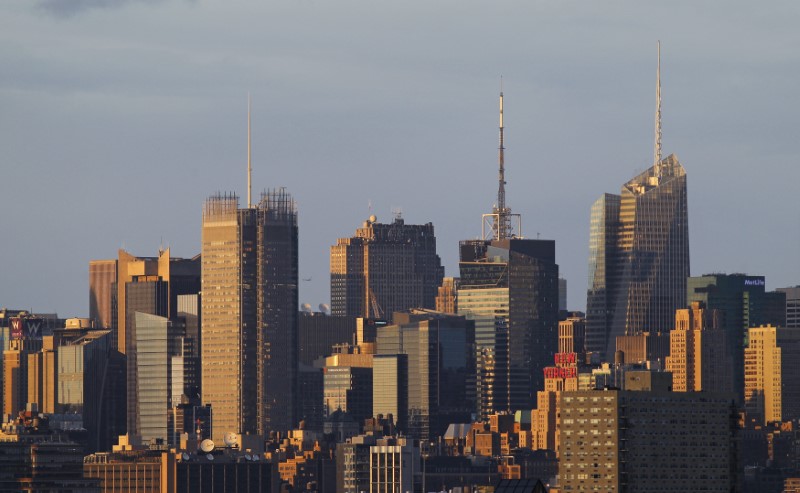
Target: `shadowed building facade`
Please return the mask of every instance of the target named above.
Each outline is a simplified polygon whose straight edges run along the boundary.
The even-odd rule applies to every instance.
[[[213,411],[213,440],[221,440],[226,432],[261,434],[292,429],[295,419],[295,390],[297,386],[298,246],[297,212],[294,201],[283,188],[263,193],[258,204],[242,209],[238,208],[238,198],[235,194],[211,196],[204,204],[202,231],[202,304],[201,315],[202,353],[202,402],[211,404]]]

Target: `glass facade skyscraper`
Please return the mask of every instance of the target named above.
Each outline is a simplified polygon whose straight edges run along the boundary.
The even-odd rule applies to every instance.
[[[552,362],[557,348],[558,300],[558,266],[555,262],[555,242],[551,240],[534,240],[511,238],[499,240],[476,240],[462,241],[460,247],[460,282],[458,290],[458,314],[475,321],[475,336],[477,375],[477,402],[479,415],[484,418],[493,413],[535,408],[536,392],[544,386],[543,368]]]
[[[607,359],[614,355],[616,336],[672,330],[675,312],[686,303],[686,280],[689,275],[689,245],[686,176],[685,170],[674,155],[670,155],[623,185],[620,195],[605,194],[592,207],[590,239],[589,284],[587,299],[587,350],[600,353]]]

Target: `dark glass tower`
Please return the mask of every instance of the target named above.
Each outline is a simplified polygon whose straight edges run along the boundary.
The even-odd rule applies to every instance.
[[[536,392],[543,389],[544,380],[543,369],[552,362],[558,344],[558,266],[555,262],[555,242],[551,240],[528,240],[521,237],[519,216],[506,206],[505,195],[503,92],[500,93],[500,108],[499,183],[497,201],[492,213],[483,215],[483,240],[461,241],[460,246],[460,281],[457,293],[458,301],[458,313],[475,322],[476,367],[476,398],[478,414],[485,419],[492,413],[534,408],[536,400]]]

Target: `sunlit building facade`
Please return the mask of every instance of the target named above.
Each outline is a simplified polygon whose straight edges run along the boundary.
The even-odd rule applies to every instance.
[[[237,195],[216,195],[209,198],[204,204],[202,231],[202,300],[201,319],[202,355],[202,402],[211,404],[213,411],[213,440],[221,440],[226,432],[261,434],[292,429],[295,419],[295,390],[297,385],[298,243],[297,211],[294,201],[283,188],[263,193],[259,204],[239,210]]]

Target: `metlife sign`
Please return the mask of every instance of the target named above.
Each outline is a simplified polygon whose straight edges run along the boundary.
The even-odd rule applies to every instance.
[[[763,287],[765,287],[765,278],[761,277],[754,277],[750,278],[745,278],[744,281],[744,286]]]

